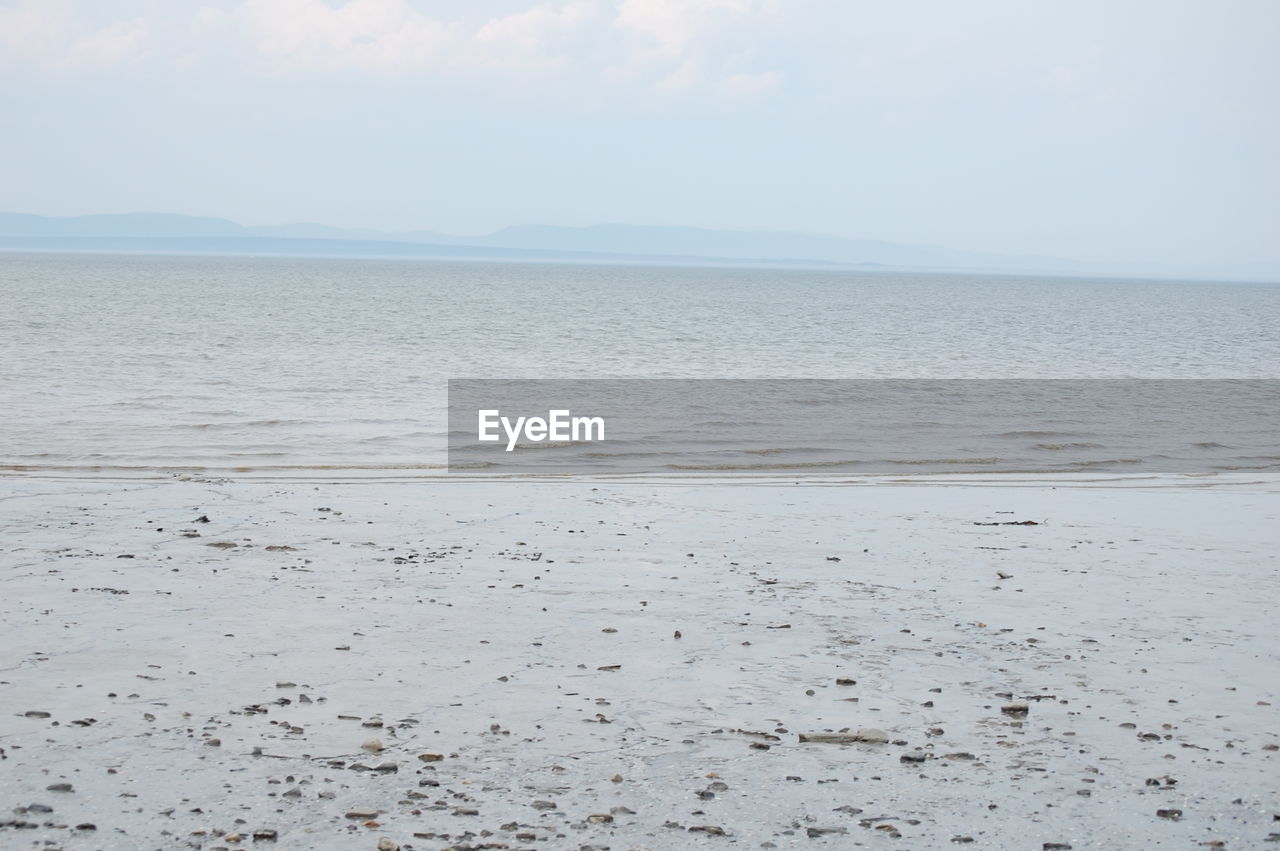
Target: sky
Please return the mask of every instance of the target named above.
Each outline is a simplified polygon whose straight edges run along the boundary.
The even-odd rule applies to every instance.
[[[1256,0],[548,0],[0,0],[0,210],[55,215],[147,211],[226,217],[248,225],[309,221],[341,226],[479,234],[509,225],[622,223],[797,231],[1102,262],[1229,263],[1280,259],[1280,2]]]

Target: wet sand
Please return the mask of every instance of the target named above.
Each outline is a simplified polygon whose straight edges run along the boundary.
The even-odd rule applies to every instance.
[[[434,483],[106,482],[0,480],[0,803],[0,846],[87,848],[641,848],[737,847],[1254,848],[1280,839],[1280,568],[1277,483],[1200,487],[894,486]]]

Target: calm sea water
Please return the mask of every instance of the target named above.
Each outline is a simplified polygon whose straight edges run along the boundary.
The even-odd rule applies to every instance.
[[[185,471],[290,475],[320,468],[359,476],[438,471],[445,462],[446,380],[452,378],[1280,378],[1280,285],[747,269],[706,269],[319,259],[0,255],[0,473],[154,475]]]

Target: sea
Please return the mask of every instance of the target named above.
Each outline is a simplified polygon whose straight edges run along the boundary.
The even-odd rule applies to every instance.
[[[793,441],[784,427],[736,446],[732,420],[708,416],[715,433],[687,428],[639,467],[613,468],[603,452],[597,473],[820,477],[964,472],[1099,472],[1130,476],[1171,469],[1156,462],[1177,454],[1176,472],[1202,477],[1233,471],[1280,471],[1272,379],[1280,379],[1280,284],[744,267],[737,268],[320,258],[0,253],[0,475],[91,477],[427,478],[449,476],[449,382],[463,379],[804,380],[785,386],[807,395],[828,381],[1107,379],[1097,405],[1131,396],[1129,381],[1173,379],[1217,383],[1182,446],[1146,444],[1142,417],[1111,432],[1032,419],[1016,429],[974,428],[984,439],[972,458],[935,458],[926,445],[916,457],[862,457],[842,441],[848,424],[832,421],[831,433]],[[497,465],[503,475],[546,474],[548,470]],[[454,473],[483,474],[486,465],[472,463]]]

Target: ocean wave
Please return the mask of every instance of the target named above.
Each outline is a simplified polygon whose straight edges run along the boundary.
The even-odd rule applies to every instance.
[[[678,464],[674,463],[662,465],[667,469],[694,471],[731,471],[735,470],[748,471],[808,469],[829,468],[857,465],[862,462],[851,460],[834,460],[826,461],[799,462],[770,464],[732,464],[728,463],[699,465],[691,464]]]

